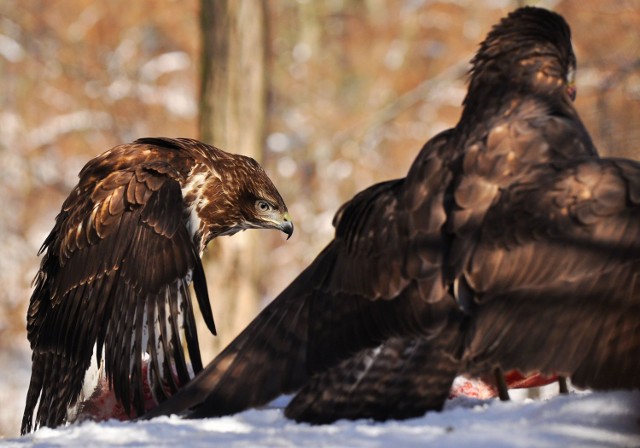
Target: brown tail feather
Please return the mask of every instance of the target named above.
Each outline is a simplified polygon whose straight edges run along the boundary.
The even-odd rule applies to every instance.
[[[339,419],[350,419],[371,418],[376,420],[401,419],[419,416],[430,410],[440,410],[448,396],[451,385],[458,371],[458,362],[435,342],[423,339],[391,338],[380,347],[363,351],[333,368],[313,377],[300,391],[286,408],[285,415],[291,419],[317,424],[330,423]]]

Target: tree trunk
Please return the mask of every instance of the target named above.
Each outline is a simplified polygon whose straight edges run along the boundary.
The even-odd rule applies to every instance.
[[[265,128],[266,102],[266,72],[265,67],[267,40],[266,34],[266,8],[264,2],[257,0],[201,0],[202,58],[200,105],[200,139],[230,152],[246,154],[261,162]],[[256,247],[260,235],[255,230],[238,234],[230,238],[215,239],[205,257],[205,268],[218,334],[216,338],[203,332],[200,337],[204,361],[218,352],[248,324],[258,311],[260,298],[259,283],[261,267]]]

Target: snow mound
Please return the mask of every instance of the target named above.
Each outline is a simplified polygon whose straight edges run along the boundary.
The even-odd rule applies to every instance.
[[[265,409],[247,411],[234,416],[199,420],[184,420],[174,416],[157,418],[150,421],[130,422],[111,421],[100,423],[88,422],[54,430],[45,428],[22,438],[0,441],[0,446],[17,447],[49,447],[54,446],[77,447],[141,446],[206,447],[214,446],[237,447],[271,446],[308,448],[326,446],[371,447],[381,446],[414,447],[434,446],[443,447],[640,447],[640,391],[615,391],[592,393],[574,393],[540,401],[529,400],[506,402],[473,399],[460,397],[449,401],[442,413],[432,412],[422,417],[404,421],[374,422],[366,420],[338,422],[332,425],[316,426],[295,423],[283,417],[282,406],[286,403],[281,398]]]

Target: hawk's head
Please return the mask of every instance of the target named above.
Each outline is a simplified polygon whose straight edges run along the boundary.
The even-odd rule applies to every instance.
[[[203,170],[191,174],[192,182],[197,182],[197,177],[202,180],[195,207],[204,235],[202,243],[204,245],[213,238],[223,235],[232,235],[242,230],[251,229],[277,229],[291,236],[294,229],[287,207],[277,189],[259,164],[250,157],[220,151],[219,156]]]
[[[545,9],[530,7],[523,7],[511,13],[496,25],[481,44],[478,52],[472,61],[471,78],[469,89],[465,104],[474,100],[474,96],[494,95],[504,101],[503,92],[518,95],[527,94],[541,94],[555,97],[562,96],[568,99],[575,95],[573,80],[576,64],[576,59],[572,48],[570,28],[561,16]]]
[[[240,155],[236,155],[236,170],[240,171],[236,179],[242,179],[230,193],[236,197],[240,216],[238,223],[239,230],[250,228],[269,228],[281,230],[290,237],[294,228],[287,207],[278,191],[263,169],[254,159]]]

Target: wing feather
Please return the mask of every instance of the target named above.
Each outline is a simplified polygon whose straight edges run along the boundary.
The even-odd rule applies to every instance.
[[[124,357],[123,362],[129,362],[127,368],[130,373],[132,388],[132,400],[125,399],[123,402],[128,404],[132,402],[137,414],[140,415],[145,412],[144,399],[144,379],[142,367],[143,357],[143,350],[147,348],[143,341],[143,337],[145,313],[145,308],[150,301],[135,300],[135,308],[133,324],[133,330],[130,334],[133,336],[129,339],[130,343],[128,349],[128,353],[123,353]],[[130,407],[126,404],[125,408],[128,412]]]
[[[187,282],[181,282],[180,286],[182,299],[180,304],[184,318],[184,326],[187,349],[191,362],[192,372],[199,372],[203,367],[200,353],[198,349],[199,345],[194,315],[192,303],[188,299],[189,295],[189,291]],[[197,293],[196,293],[197,297],[201,297]]]
[[[178,301],[180,292],[180,286],[177,281],[166,290],[171,295],[167,297],[170,314],[169,322],[171,327],[171,335],[172,357],[175,361],[175,366],[177,377],[176,389],[190,380],[191,376],[188,371],[187,362],[182,346],[180,338],[181,331],[180,326],[180,320],[181,312]]]
[[[436,340],[401,338],[391,338],[378,347],[361,351],[345,361],[312,377],[295,396],[285,410],[285,415],[291,419],[323,425],[344,418],[350,419],[371,418],[376,420],[401,419],[419,416],[429,410],[441,410],[459,366],[456,360],[449,355],[449,348],[440,346],[447,338],[441,337]]]
[[[274,307],[270,305],[210,364],[185,387],[180,390],[168,400],[146,414],[145,418],[167,414],[183,412],[199,405],[211,391],[216,397],[213,403],[218,405],[220,409],[235,412],[253,404],[264,404],[284,390],[288,390],[289,385],[294,388],[307,378],[305,363],[309,301],[306,294],[292,294],[287,296],[282,295],[274,301],[282,305]],[[310,277],[306,270],[288,290],[292,293],[294,287],[300,292],[306,289],[303,285]],[[249,384],[240,380],[250,372],[255,381]],[[217,415],[214,409],[211,415]],[[285,383],[285,378],[291,382]],[[258,370],[255,366],[262,366]]]
[[[174,170],[156,158],[150,162],[131,163],[132,157],[147,157],[148,152],[132,153],[126,145],[92,161],[81,173],[80,183],[65,202],[53,230],[42,247],[43,259],[28,312],[28,331],[33,350],[33,370],[22,429],[24,433],[39,425],[56,426],[65,420],[68,406],[74,406],[82,387],[82,379],[93,354],[101,361],[104,348],[106,373],[115,393],[128,411],[132,405],[138,414],[144,413],[142,356],[149,347],[156,382],[168,381],[170,390],[177,390],[171,365],[175,365],[180,382],[186,382],[188,374],[182,342],[180,323],[185,326],[187,349],[196,372],[201,368],[194,320],[192,316],[181,322],[178,315],[184,306],[192,313],[188,286],[192,276],[197,279],[196,294],[209,326],[214,327],[200,260],[186,226],[182,193]],[[106,163],[119,155],[129,159],[113,172],[106,169]],[[160,336],[164,345],[160,355],[148,336]],[[154,298],[162,295],[164,303],[158,304]],[[183,304],[175,303],[179,291]],[[39,407],[34,422],[33,413],[39,402]]]

